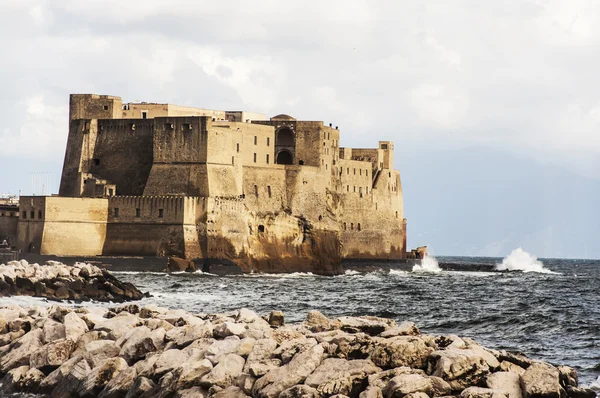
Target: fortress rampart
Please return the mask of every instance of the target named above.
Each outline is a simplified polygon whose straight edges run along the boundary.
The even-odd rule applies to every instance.
[[[227,112],[152,103],[124,104],[118,96],[72,95],[70,101],[70,122],[59,197],[23,197],[18,226],[18,246],[25,252],[62,255],[171,255],[192,259],[220,260],[235,263],[247,272],[260,271],[272,272],[307,271],[326,274],[340,272],[340,259],[406,259],[406,223],[404,218],[400,173],[393,169],[394,143],[381,141],[377,148],[359,149],[341,148],[339,128],[316,121],[299,121],[287,115],[279,115],[267,120],[263,115],[238,111]]]

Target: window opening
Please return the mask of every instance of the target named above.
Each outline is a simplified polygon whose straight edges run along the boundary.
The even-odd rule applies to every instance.
[[[159,218],[163,218],[164,214],[164,209],[158,209],[158,216]]]

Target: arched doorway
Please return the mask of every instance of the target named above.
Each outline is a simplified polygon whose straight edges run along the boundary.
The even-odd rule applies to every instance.
[[[294,135],[290,128],[284,127],[280,129],[277,131],[276,144],[278,146],[293,146],[294,144]]]
[[[293,164],[293,159],[292,155],[289,151],[285,150],[281,150],[277,155],[276,163],[279,164],[289,164],[287,165]]]

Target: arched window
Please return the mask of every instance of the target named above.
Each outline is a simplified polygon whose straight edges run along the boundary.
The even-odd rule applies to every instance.
[[[294,134],[289,128],[285,127],[280,129],[277,133],[276,141],[276,145],[283,146],[289,146],[294,145]]]
[[[285,150],[281,150],[277,155],[276,162],[278,164],[293,164],[293,160],[292,155],[289,151]]]
[[[348,229],[347,228],[346,222],[344,222],[343,225],[344,230]]]
[[[351,224],[351,230],[355,229],[354,228],[354,224],[352,222]]]
[[[357,227],[358,231],[361,231],[361,224],[359,223],[358,222]]]

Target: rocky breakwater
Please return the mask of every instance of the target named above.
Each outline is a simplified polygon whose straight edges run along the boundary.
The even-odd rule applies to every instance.
[[[6,306],[0,309],[0,394],[18,391],[49,395],[54,398],[71,397],[167,397],[300,398],[335,397],[386,398],[397,397],[420,398],[451,396],[466,398],[532,398],[595,397],[594,391],[578,387],[576,371],[566,366],[556,366],[528,358],[521,354],[487,349],[469,339],[452,335],[438,336],[422,334],[414,324],[409,322],[398,324],[391,320],[371,317],[344,317],[332,320],[315,311],[309,312],[306,322],[286,326],[282,312],[274,312],[264,318],[247,309],[217,315],[191,314],[184,311],[129,304],[118,308],[79,308]]]
[[[77,263],[72,267],[58,262],[50,261],[45,265],[31,264],[24,260],[0,264],[0,297],[4,297],[18,295],[42,297],[54,300],[88,300],[120,302],[130,300],[138,300],[144,297],[143,293],[130,283],[121,282],[107,271],[93,265],[82,263]]]

